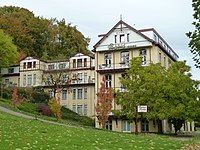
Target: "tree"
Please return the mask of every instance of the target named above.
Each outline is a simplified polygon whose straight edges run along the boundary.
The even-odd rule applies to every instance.
[[[135,131],[137,134],[137,126],[138,118],[143,117],[149,119],[147,120],[154,119],[159,120],[168,119],[174,125],[176,133],[182,126],[182,123],[189,119],[195,119],[198,109],[199,101],[197,101],[198,93],[198,88],[197,90],[198,83],[190,78],[189,73],[189,67],[185,65],[185,62],[177,62],[173,63],[171,67],[167,71],[159,64],[150,64],[145,67],[141,65],[142,63],[141,58],[134,58],[131,62],[129,70],[127,68],[124,78],[120,78],[121,83],[125,88],[127,92],[116,92],[116,102],[122,106],[121,113],[131,119],[134,119],[136,126]],[[142,116],[137,113],[137,105],[148,105],[148,113],[144,113]]]
[[[101,128],[105,128],[105,125],[108,120],[109,114],[111,112],[112,106],[113,94],[112,89],[111,87],[107,88],[105,82],[105,80],[104,77],[101,83],[101,86],[97,94],[97,100],[96,109],[97,117],[99,121],[100,126]]]
[[[126,116],[126,117],[130,119],[134,119],[135,125],[135,131],[137,134],[138,130],[138,119],[142,117],[141,116],[137,111],[137,106],[140,105],[147,105],[149,111],[142,116],[145,117],[149,119],[157,119],[164,118],[165,114],[165,110],[163,110],[159,112],[158,109],[162,103],[162,96],[160,92],[160,87],[162,87],[164,83],[163,84],[164,69],[159,65],[161,64],[150,64],[149,66],[145,67],[142,66],[142,59],[140,58],[135,58],[133,59],[132,59],[130,64],[130,68],[126,70],[125,74],[123,78],[120,78],[120,81],[123,86],[126,90],[123,92],[117,91],[116,96],[116,100],[117,104],[120,104],[122,108],[121,110],[121,114]]]
[[[56,94],[56,97],[52,98],[48,103],[49,106],[51,111],[52,111],[57,120],[60,120],[61,118],[61,110],[60,99],[59,94]]]
[[[198,99],[199,93],[199,88],[198,90],[199,82],[191,79],[190,69],[191,68],[184,63],[186,62],[176,62],[172,64],[172,65],[167,71],[166,77],[165,80],[165,85],[163,88],[163,99],[165,99],[165,101],[169,106],[167,110],[168,116],[169,121],[172,123],[175,129],[175,133],[181,129],[183,123],[188,120],[195,120],[197,116],[199,113],[199,107],[198,109],[199,103]]]
[[[3,31],[1,29],[0,32],[0,69],[4,67],[7,67],[12,64],[15,63],[18,57],[18,55],[16,46],[12,43],[12,39],[9,36],[5,35]]]
[[[190,50],[193,55],[194,55],[193,60],[197,63],[194,65],[198,68],[200,68],[200,0],[192,0],[193,2],[192,6],[194,11],[193,18],[194,16],[194,20],[193,25],[195,26],[195,30],[192,32],[190,32],[186,34],[190,39],[189,46],[192,49]]]
[[[12,96],[12,104],[15,108],[19,103],[20,105],[20,100],[17,93],[17,87],[15,86],[13,87]]]
[[[13,42],[17,47],[19,52],[23,52],[30,56],[34,56],[40,59],[44,55],[48,60],[52,60],[58,53],[66,58],[74,54],[75,53],[80,51],[87,54],[88,39],[84,37],[82,33],[76,29],[76,26],[72,26],[69,22],[68,25],[64,19],[60,21],[55,18],[47,19],[40,17],[35,16],[32,12],[24,8],[9,6],[5,6],[0,8],[0,28],[7,34],[13,38]]]

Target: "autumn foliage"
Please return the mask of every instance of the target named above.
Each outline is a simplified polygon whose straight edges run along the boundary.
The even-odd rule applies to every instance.
[[[105,124],[108,120],[109,114],[112,108],[112,103],[113,97],[112,88],[107,88],[105,83],[105,79],[103,77],[103,82],[101,82],[101,86],[98,93],[97,94],[97,100],[96,109],[97,117],[99,121],[99,126],[100,124],[101,128],[105,128]]]
[[[15,107],[20,104],[20,100],[17,92],[17,87],[15,86],[13,87],[12,98],[12,105]]]
[[[48,104],[50,108],[50,109],[54,115],[57,119],[57,120],[61,119],[61,111],[60,98],[61,97],[57,96],[53,98],[49,101],[49,103]]]

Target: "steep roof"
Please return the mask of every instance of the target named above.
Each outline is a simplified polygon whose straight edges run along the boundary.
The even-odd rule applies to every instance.
[[[121,19],[112,29],[105,34],[103,36],[93,47],[94,47],[94,50],[92,51],[96,51],[95,50],[99,44],[103,41],[114,31],[116,27],[120,25],[124,25],[128,27],[130,29],[138,34],[150,42],[153,42],[153,40],[152,40],[143,34],[139,31],[134,28],[123,21]]]

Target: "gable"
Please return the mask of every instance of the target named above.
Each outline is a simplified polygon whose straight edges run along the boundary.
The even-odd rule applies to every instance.
[[[95,47],[95,51],[101,51],[119,49],[123,49],[137,47],[151,46],[152,44],[152,40],[147,37],[129,25],[124,22],[120,20],[108,33],[104,35],[100,41],[95,44],[94,49]]]

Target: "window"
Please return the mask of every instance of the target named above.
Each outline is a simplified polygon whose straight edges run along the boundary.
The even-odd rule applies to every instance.
[[[73,100],[77,99],[76,98],[76,89],[73,89],[72,94],[73,92]]]
[[[125,36],[126,35],[122,34],[120,36],[120,43],[126,42],[125,41]]]
[[[63,63],[59,64],[59,69],[65,69],[66,67],[66,63]]]
[[[27,78],[27,85],[30,86],[32,85],[32,75],[28,75]]]
[[[77,108],[77,113],[81,115],[83,114],[83,106],[82,105],[78,105]]]
[[[9,68],[8,71],[8,73],[14,73],[14,68]]]
[[[84,104],[84,109],[83,113],[86,117],[87,115],[87,104]]]
[[[112,120],[108,120],[105,125],[106,129],[108,130],[112,130]]]
[[[32,68],[32,62],[28,62],[27,67],[28,68]]]
[[[108,88],[112,86],[111,84],[112,82],[112,77],[109,73],[108,75],[105,75],[105,79],[106,85],[105,84],[106,88]]]
[[[159,54],[158,58],[160,63],[161,63],[162,59],[162,56],[160,51]]]
[[[76,59],[73,59],[73,68],[76,68]]]
[[[127,65],[128,65],[129,61],[129,52],[127,51],[125,52],[121,52],[121,64],[122,66]]]
[[[72,109],[75,113],[76,111],[76,107],[75,103],[72,107]]]
[[[26,75],[23,75],[23,86],[26,86]]]
[[[168,67],[166,65],[166,57],[164,55],[164,67]]]
[[[87,99],[87,88],[84,88],[84,99]]]
[[[34,61],[33,64],[33,68],[36,68],[36,61]]]
[[[82,83],[83,79],[83,74],[82,73],[78,73],[77,75],[77,79],[78,83]]]
[[[77,99],[82,99],[83,95],[83,90],[82,89],[78,89],[78,92]]]
[[[88,79],[87,81],[87,73],[84,73],[84,83],[87,83]]]
[[[24,62],[23,65],[23,69],[26,69],[26,62]]]
[[[82,59],[77,59],[77,67],[82,67]]]
[[[117,43],[117,35],[115,35],[114,38],[115,43]]]
[[[130,132],[131,130],[130,126],[130,122],[126,120],[127,121],[123,121],[123,132]]]
[[[54,64],[50,65],[48,65],[48,70],[54,70],[55,68]]]
[[[54,93],[53,90],[49,90],[49,96],[50,98],[54,97]]]
[[[106,53],[104,56],[105,67],[111,67],[111,53]]]
[[[5,79],[5,84],[7,85],[11,84],[10,83],[9,79]]]
[[[66,100],[67,98],[67,90],[62,90],[62,100]]]
[[[141,51],[140,49],[140,55],[142,58],[142,65],[148,64],[147,63],[147,58],[146,60],[147,54],[147,53],[146,49],[142,49]]]
[[[34,74],[33,77],[33,85],[36,85],[36,74]]]
[[[127,37],[127,42],[129,42],[129,36],[130,34],[128,32]]]
[[[144,119],[142,120],[141,121],[141,131],[144,132],[149,132],[149,121],[145,119]]]
[[[87,58],[84,58],[84,67],[87,67]]]

